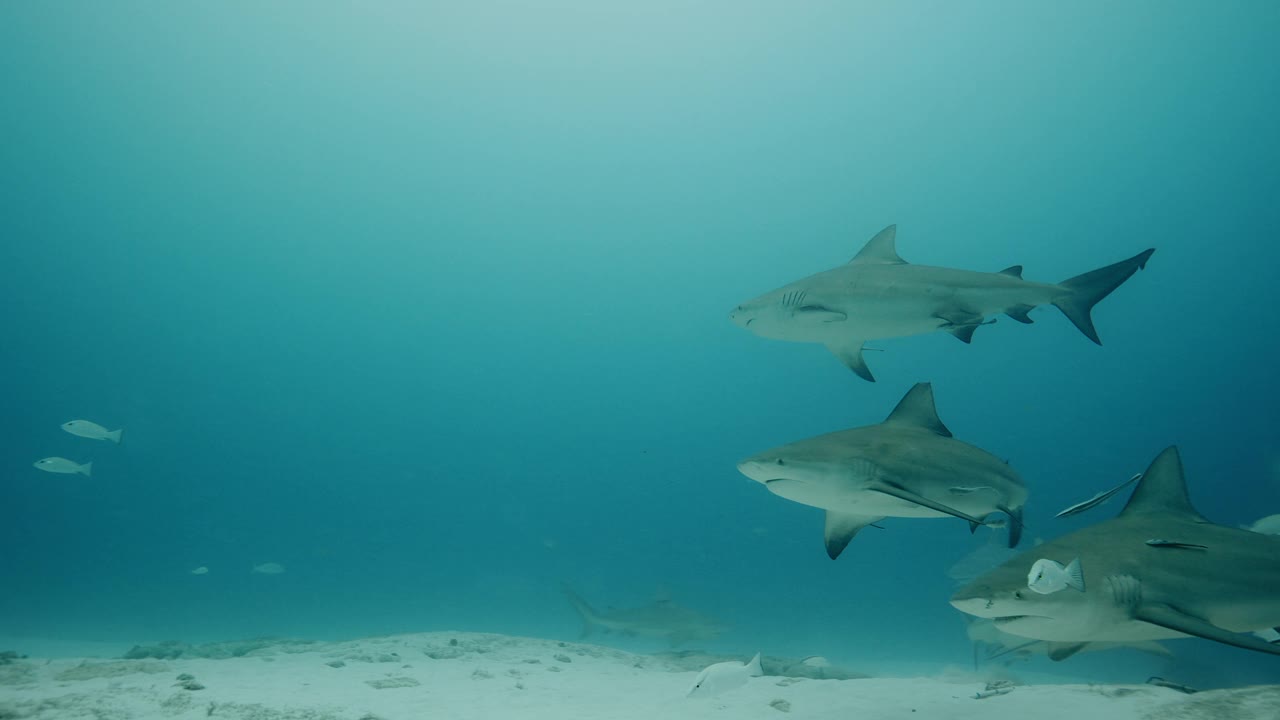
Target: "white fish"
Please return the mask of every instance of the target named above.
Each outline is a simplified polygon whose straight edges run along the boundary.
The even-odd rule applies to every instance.
[[[85,438],[97,440],[107,440],[120,445],[123,434],[123,429],[111,431],[91,421],[79,419],[63,423],[60,427],[70,434]]]
[[[1041,558],[1034,563],[1027,577],[1027,584],[1028,588],[1040,594],[1047,595],[1069,587],[1084,592],[1085,588],[1083,575],[1079,558],[1074,559],[1065,567],[1059,563],[1052,560]]]
[[[209,573],[209,569],[205,566],[200,566],[190,571],[191,574],[196,575],[204,575]]]
[[[35,468],[48,472],[64,474],[82,474],[87,477],[91,476],[92,462],[81,464],[75,462],[61,457],[49,457],[40,460],[33,464]]]
[[[283,565],[273,562],[268,562],[253,566],[252,573],[274,575],[284,573],[285,569]]]
[[[1243,529],[1248,530],[1252,532],[1269,535],[1280,535],[1280,514],[1276,514],[1261,518],[1251,525],[1242,526]]]
[[[717,663],[709,666],[700,672],[687,694],[688,697],[710,697],[746,684],[749,678],[763,675],[760,658],[760,653],[756,653],[752,660],[746,664],[733,661]]]

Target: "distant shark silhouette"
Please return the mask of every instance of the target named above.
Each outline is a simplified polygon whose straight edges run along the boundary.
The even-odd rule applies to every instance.
[[[754,455],[740,462],[737,469],[781,497],[826,510],[825,541],[830,558],[836,559],[859,530],[886,517],[934,518],[952,516],[967,520],[974,530],[990,513],[1003,512],[1010,516],[1010,546],[1016,545],[1022,530],[1021,516],[1027,493],[1017,473],[1006,463],[983,450],[955,439],[937,416],[930,383],[918,383],[908,392],[885,421],[879,424],[845,430],[785,445]]]
[[[969,344],[976,328],[995,321],[986,318],[1001,312],[1022,323],[1033,323],[1028,311],[1044,303],[1056,306],[1093,342],[1101,344],[1091,317],[1091,309],[1147,263],[1155,249],[1148,249],[1129,259],[1068,279],[1056,285],[1024,281],[1020,264],[992,273],[908,264],[895,250],[896,225],[890,225],[872,238],[848,264],[796,281],[744,303],[730,313],[731,321],[765,338],[824,344],[853,371],[870,382],[875,380],[862,355],[864,341],[918,335],[943,330]]]
[[[1117,517],[1053,540],[1018,556],[972,581],[953,595],[950,603],[965,613],[994,620],[996,627],[1004,632],[1054,643],[1049,654],[1061,659],[1097,641],[1128,643],[1194,636],[1255,651],[1280,655],[1280,645],[1271,644],[1249,633],[1280,625],[1280,538],[1214,524],[1202,517],[1190,504],[1178,450],[1172,446],[1161,453],[1143,475],[1123,512]],[[1042,557],[1065,565],[1078,557],[1084,574],[1085,592],[1067,589],[1042,595],[1027,588],[1027,575],[1032,565]]]
[[[595,610],[567,584],[562,583],[562,590],[582,619],[583,623],[582,637],[588,636],[597,628],[607,632],[611,631],[630,636],[641,636],[665,638],[673,647],[690,642],[714,639],[726,631],[725,626],[693,610],[676,605],[668,597],[660,596],[652,603],[643,607],[602,611]]]

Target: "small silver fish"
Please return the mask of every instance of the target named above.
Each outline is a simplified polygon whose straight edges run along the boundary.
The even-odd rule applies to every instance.
[[[710,697],[747,684],[749,678],[763,676],[760,653],[757,653],[748,663],[730,661],[713,664],[700,672],[693,685],[687,693],[687,697]]]
[[[34,463],[34,467],[47,472],[63,474],[81,474],[87,477],[91,476],[92,466],[92,462],[81,464],[75,462],[61,457],[49,457],[40,460]]]
[[[1050,594],[1070,587],[1084,593],[1085,587],[1082,569],[1079,558],[1074,559],[1065,567],[1059,563],[1052,560],[1041,558],[1034,563],[1028,575],[1028,588],[1040,594]]]
[[[1072,505],[1059,512],[1055,517],[1066,517],[1078,514],[1100,505],[1106,502],[1117,493],[1124,488],[1140,479],[1143,475],[1139,473],[1133,476],[1128,480],[1109,490],[1098,493],[1088,500]]]
[[[99,440],[105,440],[120,444],[123,434],[123,428],[111,432],[102,426],[87,420],[73,420],[62,424],[61,428],[70,434],[85,438]]]
[[[268,562],[253,566],[252,572],[256,574],[277,575],[285,572],[285,567],[278,563],[272,562]]]
[[[209,569],[205,566],[200,566],[190,571],[190,574],[197,575],[204,575],[209,573]]]
[[[1151,539],[1146,541],[1146,545],[1154,547],[1163,547],[1206,550],[1209,548],[1205,545],[1161,539]]]

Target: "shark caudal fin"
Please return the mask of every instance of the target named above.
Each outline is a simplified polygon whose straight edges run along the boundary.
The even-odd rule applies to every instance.
[[[1051,301],[1080,331],[1096,344],[1102,344],[1091,319],[1091,309],[1122,284],[1138,270],[1144,268],[1149,258],[1154,252],[1154,248],[1146,250],[1131,258],[1063,281],[1058,285],[1070,292]]]
[[[588,603],[582,598],[566,583],[562,582],[561,589],[575,609],[581,617],[583,625],[580,637],[588,637],[592,632],[596,623],[595,619],[597,615]]]

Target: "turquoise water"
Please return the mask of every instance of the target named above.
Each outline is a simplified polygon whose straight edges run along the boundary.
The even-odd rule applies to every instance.
[[[1050,538],[1117,512],[1117,502],[1074,521],[1052,521],[1053,512],[1137,473],[1167,444],[1181,446],[1195,503],[1211,519],[1232,526],[1280,511],[1280,452],[1276,440],[1276,263],[1280,10],[1270,3],[602,3],[312,4],[9,3],[0,8],[0,72],[4,73],[0,267],[0,398],[0,646],[32,638],[130,642],[168,638],[196,641],[267,635],[329,638],[458,628],[574,639],[579,621],[556,588],[565,579],[600,607],[644,605],[659,591],[734,625],[715,649],[844,658],[870,669],[894,663],[969,664],[971,652],[945,570],[988,540],[957,521],[887,520],[885,532],[863,532],[836,563],[822,551],[820,512],[776,498],[735,471],[736,460],[780,443],[881,420],[913,382],[932,381],[941,418],[958,437],[1009,460],[1031,488],[1027,536]],[[1156,256],[1094,313],[1105,346],[1096,348],[1052,308],[1036,310],[1032,327],[1002,319],[965,346],[942,334],[877,342],[868,357],[879,383],[860,382],[819,346],[763,341],[726,320],[735,304],[794,279],[843,263],[887,223],[899,224],[898,250],[908,262],[991,271],[1019,263],[1028,279],[1055,282],[1156,246]],[[1036,667],[1129,682],[1157,673],[1202,685],[1275,681],[1276,658],[1180,639],[1173,664],[1118,650]],[[71,436],[57,426],[76,417],[127,430],[120,448]],[[41,473],[31,463],[51,454],[94,463],[93,478]],[[249,572],[264,561],[286,566],[279,576]],[[622,647],[666,649],[623,637]]]

